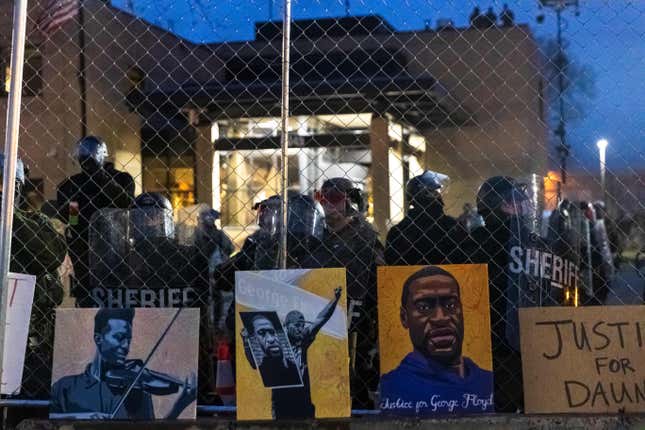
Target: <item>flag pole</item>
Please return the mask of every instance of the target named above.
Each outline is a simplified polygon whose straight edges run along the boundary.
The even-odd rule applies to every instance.
[[[87,135],[87,97],[86,76],[85,37],[85,25],[84,0],[79,0],[79,71],[78,75],[80,92],[81,110],[81,139]]]

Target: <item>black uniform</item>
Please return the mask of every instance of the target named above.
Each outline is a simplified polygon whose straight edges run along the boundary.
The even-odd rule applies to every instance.
[[[510,256],[506,244],[510,241],[511,233],[507,224],[490,224],[484,227],[480,227],[471,232],[473,241],[476,245],[471,259],[473,263],[487,263],[489,279],[489,297],[491,313],[491,323],[493,362],[495,390],[494,396],[496,411],[515,412],[523,406],[522,370],[520,352],[512,347],[506,338],[506,331],[507,313],[510,299],[507,295],[507,287],[512,281],[512,277],[507,270],[510,260]]]
[[[54,310],[63,300],[64,291],[58,277],[57,270],[63,262],[66,253],[65,238],[56,232],[48,218],[40,213],[26,212],[16,209],[14,215],[12,249],[10,268],[12,272],[36,275],[36,285],[29,332],[29,342],[26,353],[22,387],[22,394],[32,398],[44,398],[48,396],[51,371],[52,350],[54,338]]]
[[[565,255],[559,255],[540,237],[531,230],[537,205],[531,203],[523,185],[508,177],[495,177],[487,180],[479,190],[477,198],[478,211],[484,216],[485,225],[472,231],[473,246],[470,250],[470,257],[473,263],[488,263],[489,295],[491,315],[493,360],[495,391],[495,407],[497,411],[514,412],[523,409],[522,371],[519,338],[519,321],[518,308],[525,307],[563,305],[565,291],[574,287],[571,283],[577,273],[576,261],[572,261]],[[552,262],[551,267],[560,267],[557,271],[548,269],[545,260]]]
[[[445,215],[442,194],[444,183],[450,178],[440,173],[427,170],[422,174],[411,178],[406,185],[406,196],[410,206],[406,217],[389,231],[386,242],[385,251],[385,259],[388,265],[413,265],[463,263],[467,259],[463,250],[468,238],[467,230],[452,217]]]
[[[466,259],[463,249],[468,239],[468,234],[465,228],[453,218],[444,214],[442,210],[432,213],[423,209],[410,209],[408,214],[401,222],[390,229],[387,236],[385,251],[385,260],[388,265],[454,264],[463,263]]]
[[[104,169],[100,169],[93,174],[82,172],[67,179],[58,185],[57,200],[60,216],[68,217],[70,203],[76,202],[79,208],[78,221],[67,219],[62,220],[69,223],[66,234],[68,246],[77,282],[72,292],[80,306],[90,306],[87,295],[89,288],[89,223],[92,216],[97,210],[105,208],[129,208],[134,196],[134,182],[131,176],[125,172],[111,173]]]

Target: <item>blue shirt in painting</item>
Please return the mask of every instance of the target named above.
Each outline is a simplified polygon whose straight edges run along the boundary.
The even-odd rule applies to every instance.
[[[437,362],[427,358],[415,351],[407,355],[396,369],[382,376],[380,384],[380,408],[384,414],[404,416],[466,414],[493,412],[493,373],[480,368],[469,358],[463,357],[465,372],[464,379],[452,370]]]

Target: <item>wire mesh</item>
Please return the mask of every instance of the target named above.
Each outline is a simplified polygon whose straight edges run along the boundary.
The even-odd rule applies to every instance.
[[[349,299],[352,408],[378,409],[378,336],[376,322],[376,266],[488,262],[497,410],[511,412],[522,410],[522,381],[514,312],[518,306],[587,305],[643,303],[642,255],[645,237],[643,121],[633,94],[643,93],[642,62],[644,4],[629,2],[596,3],[519,1],[480,11],[475,3],[402,1],[328,5],[313,1],[294,2],[290,44],[288,151],[281,153],[282,27],[279,2],[238,4],[206,0],[162,1],[43,0],[30,2],[19,152],[28,169],[15,212],[11,271],[35,274],[38,279],[21,393],[9,399],[46,399],[49,395],[55,307],[196,306],[202,308],[199,404],[231,406],[215,385],[218,349],[233,340],[231,305],[235,271],[279,268],[279,235],[287,231],[287,268],[346,267]],[[10,81],[11,1],[0,6],[0,47],[5,95]],[[560,272],[545,275],[539,259],[544,253],[560,257]],[[611,142],[599,167],[594,140],[607,134]],[[281,214],[282,178],[290,191],[285,228]],[[558,277],[555,288],[541,286],[545,276]]]

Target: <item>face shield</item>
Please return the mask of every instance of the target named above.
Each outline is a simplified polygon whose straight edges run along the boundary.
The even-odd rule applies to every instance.
[[[310,252],[314,242],[322,239],[325,227],[324,213],[320,204],[308,196],[293,193],[289,195],[287,219],[287,247],[290,266],[297,266],[299,258],[305,253]],[[281,223],[281,200],[277,198],[272,198],[257,205],[258,217],[258,223],[261,227],[256,250],[254,267],[258,270],[277,268],[279,259],[280,245],[279,234],[282,230]]]
[[[255,204],[253,208],[256,212],[256,222],[262,232],[272,236],[277,234],[280,229],[281,219],[280,215],[281,211],[281,201],[278,196],[272,196],[270,198]]]
[[[175,227],[172,208],[169,201],[159,193],[144,193],[136,198],[134,206],[130,211],[131,227],[133,231],[132,236],[137,244],[137,242],[163,239],[174,239],[175,235]]]
[[[300,238],[305,240],[312,239],[321,240],[324,232],[325,225],[323,209],[320,204],[309,197],[300,195],[291,199],[288,204],[288,235],[296,238]]]
[[[156,208],[136,208],[131,210],[131,218],[135,241],[154,239],[173,239],[175,235],[174,222],[172,212],[166,209]]]

